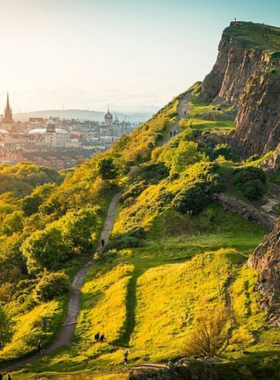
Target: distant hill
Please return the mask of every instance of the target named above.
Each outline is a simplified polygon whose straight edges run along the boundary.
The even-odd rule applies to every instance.
[[[13,116],[15,120],[19,120],[23,121],[27,120],[31,117],[38,117],[49,118],[50,116],[54,117],[58,117],[62,119],[75,119],[86,120],[103,121],[105,113],[103,112],[85,110],[73,109],[67,110],[52,110],[38,111],[23,113],[14,114]],[[154,112],[150,112],[126,113],[114,113],[114,116],[117,115],[120,121],[127,119],[129,121],[135,122],[148,120],[153,114]]]

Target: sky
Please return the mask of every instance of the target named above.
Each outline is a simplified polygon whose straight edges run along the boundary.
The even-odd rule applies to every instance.
[[[234,19],[264,23],[280,27],[280,0],[274,0],[130,0],[0,0],[0,110],[4,108],[8,91],[14,113],[53,109],[85,109],[103,111],[109,106],[112,111],[120,112],[153,111],[164,105],[175,96],[184,91],[195,82],[203,79],[213,66],[217,55],[217,50],[223,29]]]

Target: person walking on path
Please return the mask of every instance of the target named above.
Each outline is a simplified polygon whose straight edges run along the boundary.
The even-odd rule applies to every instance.
[[[12,380],[11,376],[10,375],[9,373],[7,376],[7,380]]]
[[[101,243],[102,248],[104,248],[105,244],[105,240],[103,239],[102,238]]]
[[[123,356],[124,360],[124,365],[127,365],[128,361],[128,350],[126,350]]]
[[[103,343],[105,339],[105,336],[103,332],[100,336],[100,342]]]
[[[42,342],[43,341],[39,340],[37,346],[38,353],[39,355],[44,353]]]
[[[96,342],[98,342],[100,337],[100,336],[99,332],[97,332],[94,337]]]

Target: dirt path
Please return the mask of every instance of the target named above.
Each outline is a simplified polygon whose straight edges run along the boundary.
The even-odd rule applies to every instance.
[[[67,315],[62,328],[56,340],[46,349],[45,354],[49,354],[53,352],[57,349],[63,346],[72,346],[71,339],[75,329],[78,315],[80,310],[80,297],[81,291],[87,272],[93,265],[93,260],[91,259],[76,275],[71,286],[71,292],[68,305]],[[105,221],[102,229],[101,238],[107,241],[110,234],[113,228],[117,205],[122,194],[118,193],[113,198],[110,203]],[[1,371],[9,371],[18,369],[26,364],[31,363],[41,358],[37,354],[15,363],[7,364],[0,367]],[[100,250],[101,246],[100,243],[97,249]]]
[[[190,99],[192,94],[190,93],[187,94],[180,99],[177,111],[178,113],[178,118],[173,124],[169,131],[167,136],[166,137],[159,145],[162,146],[166,144],[170,139],[170,132],[179,131],[179,122],[181,118],[186,119],[187,119],[186,113],[189,111],[190,107]]]

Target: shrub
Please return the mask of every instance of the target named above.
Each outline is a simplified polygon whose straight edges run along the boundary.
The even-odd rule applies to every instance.
[[[206,357],[220,356],[233,341],[234,331],[237,327],[236,322],[232,313],[228,308],[220,308],[204,314],[200,319],[199,317],[198,325],[192,332],[186,343],[184,353],[188,356],[192,356],[196,355]]]
[[[51,273],[45,272],[43,276],[40,280],[35,289],[35,293],[36,297],[39,301],[48,301],[67,292],[69,288],[69,278],[63,273],[57,272]]]
[[[125,201],[130,198],[134,198],[138,197],[141,193],[141,192],[147,188],[147,186],[144,181],[142,181],[134,183],[131,185],[123,192],[122,196],[122,200]]]
[[[134,248],[143,246],[143,241],[146,237],[146,233],[143,228],[144,227],[139,227],[133,229],[128,232],[121,234],[113,236],[111,240],[105,245],[104,252],[109,251],[114,249],[117,250],[122,250],[126,248]]]
[[[224,157],[226,160],[230,160],[232,157],[232,152],[231,147],[227,144],[217,144],[210,154],[210,160],[212,161],[217,159],[220,155]]]
[[[237,189],[242,193],[244,197],[251,201],[260,199],[262,195],[266,192],[266,175],[262,169],[254,167],[249,167],[242,169],[236,169],[234,172],[233,182]]]
[[[172,203],[175,209],[176,210],[182,213],[190,212],[192,214],[197,214],[212,201],[210,197],[205,191],[203,191],[200,184],[192,184],[187,186],[176,195]]]

